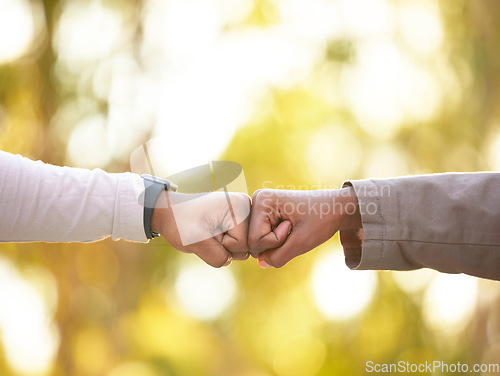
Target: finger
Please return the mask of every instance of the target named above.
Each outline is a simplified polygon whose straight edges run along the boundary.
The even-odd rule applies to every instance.
[[[215,238],[210,238],[191,245],[186,248],[208,264],[216,268],[229,265],[233,259],[232,254],[225,249]]]
[[[250,256],[250,252],[246,251],[248,252],[244,252],[232,253],[232,256],[233,260],[243,261],[248,259]]]
[[[273,210],[271,197],[267,195],[265,190],[258,190],[253,194],[252,201],[252,205],[250,209],[250,219],[248,241],[250,248],[262,237],[272,231],[272,225],[270,220],[270,216]]]
[[[231,213],[233,221],[233,225],[221,236],[216,236],[216,238],[222,245],[225,249],[231,253],[234,260],[245,260],[249,257],[248,248],[248,235],[249,217],[251,201],[249,196],[245,194],[232,194],[230,204]]]
[[[249,253],[248,248],[246,235],[242,238],[239,239],[235,238],[228,234],[225,234],[221,240],[221,244],[227,251],[231,253],[234,260],[245,260],[249,257]]]
[[[251,209],[251,201],[250,197],[246,194],[242,193],[231,193],[225,192],[227,202],[229,206],[232,222],[232,227],[237,225],[243,222],[247,222],[246,226],[248,231],[248,222]]]
[[[283,245],[279,247],[274,249],[270,249],[264,252],[259,255],[259,260],[262,260],[270,266],[277,268],[279,268],[283,266],[294,258],[311,250],[313,248],[303,248],[297,247],[296,242],[297,233],[292,232],[288,237]]]
[[[240,250],[240,249],[229,251],[228,246],[233,248],[239,247],[238,242],[234,239],[227,235],[225,236],[224,236],[222,244],[224,248],[230,252],[234,260],[245,260],[249,258],[250,254],[247,247],[245,248]],[[232,244],[230,243],[234,243],[234,245]],[[246,244],[246,239],[245,242]]]
[[[277,248],[283,245],[286,241],[288,237],[292,230],[292,226],[291,221],[287,220],[280,223],[274,230],[270,230],[267,234],[257,239],[253,239],[252,243],[251,252],[253,254],[258,254],[267,250]]]
[[[220,241],[220,242],[226,250],[232,253],[247,253],[249,248],[248,245],[248,227],[249,223],[248,219],[246,219],[234,227],[229,229],[224,235]]]

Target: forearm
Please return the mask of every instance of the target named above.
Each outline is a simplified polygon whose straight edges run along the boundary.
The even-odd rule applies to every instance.
[[[88,170],[48,165],[39,161],[35,162],[17,155],[0,152],[0,236],[0,241],[48,241],[53,242],[94,241],[110,236],[138,241],[146,241],[142,224],[142,207],[139,198],[143,184],[139,176],[130,173],[120,174],[108,174],[101,170]]]

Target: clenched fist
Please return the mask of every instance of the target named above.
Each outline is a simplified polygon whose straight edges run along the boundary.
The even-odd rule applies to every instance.
[[[152,230],[163,235],[168,242],[175,248],[186,253],[193,253],[213,267],[220,267],[229,265],[232,260],[243,260],[249,257],[247,238],[250,207],[250,198],[247,194],[228,192],[213,192],[201,194],[186,194],[164,190],[159,196],[153,214],[151,226]]]
[[[325,190],[303,191],[266,189],[256,191],[253,196],[248,241],[251,253],[254,257],[258,257],[260,265],[266,267],[281,267],[292,259],[313,249],[333,236],[338,230],[352,228],[361,227],[361,222],[356,195],[351,187],[337,190]]]

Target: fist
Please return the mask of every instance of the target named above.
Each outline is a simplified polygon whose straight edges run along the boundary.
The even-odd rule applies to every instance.
[[[315,248],[333,236],[347,221],[350,205],[353,212],[357,209],[357,199],[349,187],[338,190],[325,190],[303,191],[266,189],[256,191],[253,196],[252,203],[252,210],[249,228],[248,243],[252,256],[259,258],[259,263],[265,267],[281,267],[294,258]]]
[[[161,194],[156,204],[152,220],[152,230],[163,235],[168,242],[175,248],[186,253],[193,253],[213,267],[220,267],[229,265],[232,260],[243,260],[249,257],[247,237],[250,208],[250,198],[247,194],[228,192],[213,192],[201,194],[186,194],[168,191]]]

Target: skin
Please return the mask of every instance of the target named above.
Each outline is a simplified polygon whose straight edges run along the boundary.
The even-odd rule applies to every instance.
[[[240,193],[212,192],[208,194],[186,194],[168,191],[160,194],[153,212],[151,227],[153,231],[159,233],[176,249],[186,253],[194,253],[208,264],[217,268],[227,266],[234,260],[244,260],[249,257],[248,246],[248,229],[250,206],[250,196]],[[204,239],[192,243],[193,239],[197,240]],[[175,210],[176,205],[181,210]]]
[[[281,267],[296,257],[310,251],[329,239],[339,230],[349,230],[348,232],[353,234],[362,227],[357,200],[354,190],[350,187],[337,190],[326,190],[304,191],[264,189],[255,192],[252,201],[252,211],[249,230],[248,242],[252,256],[259,259],[259,264],[263,267]]]
[[[281,267],[294,258],[312,250],[332,237],[337,231],[342,230],[341,238],[346,254],[346,259],[354,265],[359,262],[361,250],[358,232],[362,227],[357,198],[352,187],[336,190],[325,190],[303,191],[263,189],[255,192],[252,199],[252,206],[249,195],[238,193],[212,192],[208,194],[186,194],[168,191],[160,194],[153,213],[151,226],[152,230],[162,235],[175,248],[186,253],[194,253],[208,264],[214,267],[228,266],[234,260],[245,260],[251,255],[259,259],[259,264],[263,267]]]

